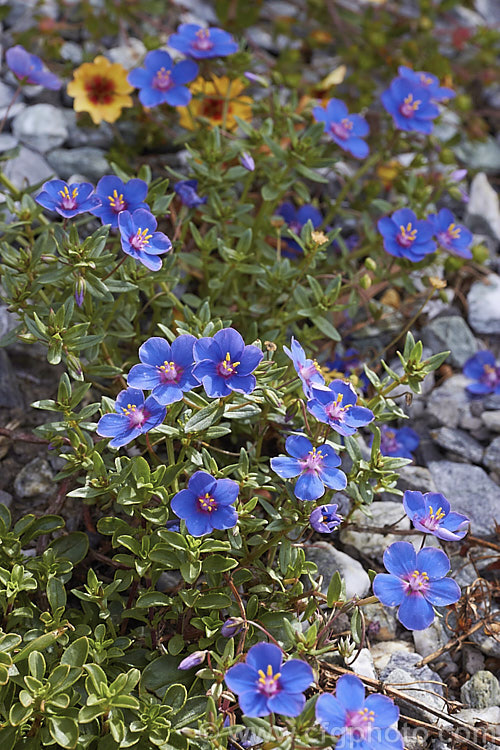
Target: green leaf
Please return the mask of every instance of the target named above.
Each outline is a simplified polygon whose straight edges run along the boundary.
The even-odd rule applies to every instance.
[[[330,339],[334,341],[341,341],[341,336],[337,330],[326,318],[318,316],[314,316],[312,319],[313,322],[320,331],[326,336]]]
[[[230,570],[238,565],[237,561],[231,558],[224,557],[220,555],[212,555],[206,558],[202,563],[202,571],[209,573],[221,573]]]
[[[88,655],[89,643],[87,637],[81,637],[73,642],[66,648],[61,657],[60,663],[69,665],[73,667],[81,667],[84,665]]]
[[[55,553],[58,558],[67,559],[75,565],[84,560],[87,554],[89,546],[89,540],[88,535],[82,532],[75,531],[54,540],[49,546]]]
[[[187,691],[184,685],[177,683],[172,685],[167,689],[162,702],[171,708],[172,712],[177,713],[183,708],[187,700]]]
[[[213,609],[215,610],[224,608],[230,606],[232,602],[231,597],[226,594],[220,593],[212,593],[208,594],[202,594],[198,599],[196,603],[196,608],[205,609]]]
[[[199,432],[207,429],[222,417],[224,413],[224,407],[217,400],[201,409],[188,420],[185,426],[185,432]]]
[[[79,736],[79,729],[76,720],[69,717],[59,717],[50,717],[48,722],[49,730],[51,737],[62,747],[69,750],[76,747]]]
[[[342,579],[338,570],[333,575],[330,582],[327,592],[327,607],[332,608],[335,603],[341,600],[342,588]]]

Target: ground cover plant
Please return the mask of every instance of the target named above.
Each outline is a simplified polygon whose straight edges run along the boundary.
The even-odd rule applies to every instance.
[[[6,329],[0,342],[14,362],[37,361],[25,402],[9,358],[1,359],[0,458],[5,469],[0,508],[0,736],[6,748],[144,749],[339,748],[374,750],[498,745],[493,709],[498,701],[498,545],[495,522],[500,516],[498,450],[488,436],[499,410],[498,316],[490,300],[487,323],[458,346],[455,333],[431,339],[427,328],[497,268],[498,200],[485,175],[488,207],[478,224],[467,207],[469,183],[476,173],[464,153],[495,143],[493,114],[473,100],[495,79],[499,34],[483,23],[465,24],[473,10],[456,3],[322,2],[177,4],[166,12],[157,2],[26,5],[26,17],[6,5],[5,101],[2,124],[0,279]],[[451,464],[429,450],[430,436],[448,455],[488,467],[468,472],[478,491],[465,496],[416,462]],[[488,697],[468,699],[473,672],[487,674]],[[474,635],[480,667],[457,663]],[[470,435],[428,432],[435,414],[441,429],[469,428]],[[459,695],[464,705],[489,714],[459,715]],[[453,399],[443,391],[459,379]]]

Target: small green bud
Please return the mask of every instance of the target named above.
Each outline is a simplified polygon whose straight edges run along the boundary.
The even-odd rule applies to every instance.
[[[371,276],[370,278],[369,274],[365,274],[361,277],[360,282],[360,286],[365,290],[369,289],[372,283]]]
[[[441,163],[446,164],[453,164],[456,162],[456,158],[452,150],[447,148],[442,148],[440,155],[440,159]]]
[[[472,250],[473,259],[478,263],[483,264],[489,257],[489,251],[487,247],[483,244],[478,244],[473,247]]]
[[[364,263],[365,267],[369,270],[374,271],[377,269],[377,264],[375,260],[370,257],[365,259]]]

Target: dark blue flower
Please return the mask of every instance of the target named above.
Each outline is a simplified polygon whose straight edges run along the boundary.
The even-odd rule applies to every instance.
[[[231,617],[226,619],[222,626],[220,631],[222,636],[229,638],[234,636],[241,632],[246,622],[240,617]]]
[[[428,254],[435,252],[436,244],[432,238],[434,232],[432,224],[426,220],[418,220],[412,210],[406,208],[398,210],[390,217],[384,217],[379,220],[377,226],[384,239],[384,249],[393,256],[401,258],[406,258],[414,262],[419,262]]]
[[[265,716],[273,712],[286,716],[298,716],[304,708],[305,700],[303,693],[315,680],[311,667],[304,661],[293,659],[283,664],[283,654],[280,648],[272,644],[259,643],[249,649],[245,663],[236,664],[227,671],[225,681],[230,690],[237,694],[242,713],[249,717],[258,717]]]
[[[398,129],[406,131],[415,131],[427,134],[431,133],[434,125],[433,121],[439,114],[439,109],[432,101],[432,95],[429,89],[421,85],[417,85],[406,77],[398,77],[392,81],[389,88],[382,93],[382,102],[388,113],[392,115],[395,124]]]
[[[369,380],[364,371],[359,352],[354,348],[347,348],[342,355],[336,352],[334,360],[325,361],[325,368],[332,372],[337,376],[340,374],[351,378],[355,375],[354,382],[355,385],[364,390],[369,384]]]
[[[193,536],[198,537],[211,533],[214,529],[223,530],[234,527],[238,519],[238,514],[232,506],[237,499],[239,488],[237,483],[229,479],[216,479],[206,472],[198,470],[189,480],[187,489],[182,490],[175,495],[171,502],[171,509],[177,516],[185,521],[188,532]]]
[[[193,652],[183,659],[178,665],[178,669],[183,670],[189,670],[196,667],[200,665],[204,662],[207,653],[206,649],[205,651],[197,651]]]
[[[39,85],[52,90],[57,90],[61,88],[62,83],[56,75],[44,69],[42,60],[37,56],[28,52],[19,44],[7,50],[5,55],[7,64],[10,69],[22,84]]]
[[[309,521],[312,528],[319,533],[331,533],[338,527],[343,520],[341,516],[337,514],[338,504],[326,504],[314,509],[309,516]]]
[[[467,360],[464,366],[463,372],[465,376],[478,382],[471,383],[466,386],[466,390],[473,395],[477,395],[500,394],[500,367],[497,366],[495,358],[492,352],[485,350],[477,353]]]
[[[450,210],[443,208],[436,214],[430,214],[427,219],[432,225],[434,230],[434,234],[440,247],[449,252],[463,258],[473,258],[472,254],[469,248],[473,240],[473,236],[469,229],[461,225],[457,224],[455,218]]]
[[[315,707],[316,720],[327,733],[339,739],[335,746],[336,750],[403,750],[404,746],[402,735],[391,727],[399,720],[399,710],[390,698],[377,693],[370,695],[365,699],[365,688],[361,680],[353,674],[341,675],[336,684],[336,695],[322,693],[317,700]]]
[[[350,115],[344,101],[334,98],[326,103],[326,109],[318,106],[311,111],[316,121],[324,123],[324,130],[343,150],[347,151],[357,158],[365,158],[369,152],[369,148],[363,139],[369,134],[369,126],[364,118],[356,114]]]
[[[158,256],[170,251],[172,247],[171,241],[164,233],[156,232],[157,223],[156,219],[148,210],[138,209],[132,213],[123,210],[119,215],[118,219],[122,248],[126,254],[131,256],[151,270],[156,271],[162,267],[162,261]]]
[[[194,346],[194,355],[196,363],[193,373],[201,381],[208,396],[212,398],[219,398],[227,396],[233,391],[248,393],[252,392],[256,385],[256,377],[251,374],[259,364],[263,356],[263,352],[255,346],[251,345],[245,346],[244,340],[238,332],[231,328],[226,328],[217,332],[212,338],[206,337],[199,339]]]
[[[450,505],[447,499],[440,493],[423,493],[416,491],[405,491],[403,498],[403,505],[406,513],[417,530],[431,534],[446,541],[458,541],[466,535],[469,523],[469,519],[464,515],[454,512],[450,512]]]
[[[198,180],[182,180],[174,184],[174,190],[179,196],[183,204],[190,208],[193,208],[199,205],[205,204],[207,201],[207,197],[200,197],[197,192],[198,184]]]
[[[199,381],[193,376],[194,363],[193,348],[196,339],[193,335],[184,334],[177,337],[171,345],[164,339],[160,337],[151,337],[139,348],[139,357],[142,363],[131,368],[127,381],[129,386],[146,390],[152,388],[152,395],[161,405],[166,405],[182,400],[184,393],[199,385]]]
[[[291,349],[283,345],[283,350],[292,361],[295,369],[302,383],[305,396],[310,399],[312,395],[312,384],[324,384],[325,380],[323,376],[319,365],[316,360],[306,358],[304,350],[298,341],[293,337],[291,339]]]
[[[290,231],[299,236],[303,227],[310,220],[314,228],[318,227],[323,223],[323,218],[319,210],[308,204],[304,205],[297,209],[289,202],[284,202],[278,209],[276,213],[284,219]],[[283,238],[288,248],[281,251],[284,257],[294,258],[301,254],[303,251],[297,241],[292,238],[284,236]]]
[[[424,546],[417,554],[411,542],[394,542],[385,550],[383,558],[384,564],[389,573],[376,575],[373,584],[373,592],[384,606],[398,606],[398,620],[409,630],[421,630],[429,627],[435,618],[434,606],[447,606],[458,601],[461,593],[458,584],[452,579],[446,577],[450,567],[449,558],[440,550]]]
[[[294,488],[294,494],[298,499],[306,501],[316,500],[324,494],[325,486],[334,490],[343,490],[347,485],[346,474],[337,468],[341,461],[334,449],[330,445],[324,444],[317,448],[303,435],[290,435],[286,441],[286,449],[290,456],[280,456],[271,459],[271,468],[281,477],[287,479],[294,477],[299,477]]]
[[[130,72],[127,79],[129,83],[139,89],[139,99],[144,107],[153,107],[166,103],[171,106],[187,106],[191,99],[191,93],[185,85],[194,79],[198,73],[198,65],[191,60],[184,60],[175,65],[167,52],[163,50],[154,50],[147,53],[142,67],[136,68]]]
[[[73,183],[69,185],[65,182],[59,179],[54,179],[43,184],[42,190],[36,198],[35,201],[50,211],[54,211],[66,218],[70,218],[76,215],[87,211],[92,212],[96,207],[100,206],[101,202],[97,196],[93,195],[94,187],[89,183]]]
[[[166,409],[150,396],[145,401],[143,391],[132,388],[128,388],[118,394],[115,404],[116,414],[110,413],[104,414],[99,421],[96,430],[98,435],[105,437],[113,437],[108,446],[118,448],[128,443],[140,435],[149,431],[163,422],[166,414]]]
[[[359,428],[365,426],[374,419],[374,415],[369,409],[356,405],[358,397],[352,385],[341,380],[333,380],[328,387],[312,386],[312,397],[307,404],[307,408],[317,420],[328,424],[338,433],[345,436],[354,434]]]
[[[118,227],[118,217],[121,212],[126,210],[132,212],[140,208],[145,209],[149,209],[148,205],[144,202],[148,189],[147,183],[142,180],[134,178],[125,183],[120,179],[113,175],[106,175],[99,180],[96,189],[96,196],[101,199],[101,206],[91,211],[94,215],[100,218],[103,224],[109,224],[114,228]]]
[[[440,86],[439,79],[434,75],[425,71],[415,71],[405,66],[400,66],[398,69],[399,76],[408,80],[417,86],[422,86],[428,90],[432,100],[437,101],[444,101],[455,97],[456,93],[452,89]]]
[[[417,433],[412,429],[406,426],[399,429],[392,428],[386,425],[381,425],[380,430],[381,434],[380,451],[383,456],[389,456],[406,458],[410,459],[414,458],[412,453],[419,445],[420,439]]]
[[[228,56],[238,51],[238,46],[231,35],[227,32],[217,27],[204,28],[195,24],[181,24],[175,33],[169,37],[168,45],[188,56],[199,59]]]

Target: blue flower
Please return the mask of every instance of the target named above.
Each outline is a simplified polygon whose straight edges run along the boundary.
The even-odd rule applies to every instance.
[[[96,189],[96,194],[101,200],[101,205],[91,212],[101,220],[103,224],[109,224],[114,228],[118,228],[118,217],[121,212],[125,210],[132,212],[140,208],[145,209],[149,209],[148,205],[144,202],[148,189],[147,183],[142,180],[134,178],[125,183],[120,179],[113,175],[106,175],[99,180]]]
[[[108,446],[118,448],[128,443],[132,440],[156,427],[163,422],[166,414],[166,409],[150,396],[145,401],[143,391],[132,388],[128,388],[118,394],[115,404],[116,414],[110,413],[104,414],[99,421],[96,430],[101,437],[113,437]]]
[[[431,534],[446,541],[458,541],[466,535],[469,523],[469,519],[464,515],[454,512],[450,512],[450,505],[447,499],[440,493],[423,493],[416,491],[405,491],[403,498],[403,505],[406,513],[417,530]]]
[[[383,456],[389,456],[413,459],[412,451],[416,450],[420,443],[420,439],[417,433],[412,429],[405,426],[399,429],[392,428],[386,425],[381,425],[380,430],[381,434],[380,451]]]
[[[495,358],[492,352],[485,350],[477,353],[467,360],[463,369],[463,373],[467,377],[477,381],[466,386],[466,390],[473,395],[477,395],[500,394],[500,367],[497,366]]]
[[[408,630],[422,630],[430,626],[435,616],[433,606],[447,606],[458,601],[461,593],[458,584],[452,579],[446,577],[450,567],[449,558],[440,550],[424,546],[417,554],[411,542],[395,542],[385,550],[383,558],[384,564],[389,573],[376,575],[373,584],[373,592],[384,606],[398,606],[398,619]]]
[[[200,198],[197,192],[198,184],[198,180],[182,180],[174,184],[174,190],[179,196],[183,204],[190,208],[193,208],[199,205],[205,204],[207,201],[207,197]]]
[[[59,179],[55,179],[47,182],[42,186],[42,190],[36,198],[35,201],[50,211],[54,211],[66,218],[70,218],[76,215],[87,211],[92,212],[96,207],[100,206],[101,202],[97,196],[92,194],[94,189],[90,183],[73,183],[69,185],[65,182]]]
[[[428,90],[432,100],[437,101],[444,101],[455,97],[456,93],[451,89],[440,86],[439,79],[434,75],[425,71],[415,71],[405,66],[400,66],[398,69],[399,76],[411,82],[417,86],[422,86]]]
[[[244,152],[241,154],[240,161],[241,165],[248,171],[253,172],[255,169],[255,162],[252,156],[248,152]]]
[[[313,671],[306,662],[296,659],[289,660],[283,665],[283,654],[280,648],[272,644],[258,643],[248,651],[245,663],[236,664],[227,671],[225,681],[230,690],[237,694],[242,713],[249,717],[260,717],[275,712],[285,716],[298,716],[304,708],[305,700],[303,693],[314,681]]]
[[[455,218],[449,209],[443,208],[436,214],[431,214],[427,217],[433,227],[435,236],[440,247],[447,251],[464,258],[473,258],[472,254],[469,248],[473,240],[473,236],[469,229],[461,225],[457,224]]]
[[[311,205],[307,204],[297,209],[289,202],[284,202],[278,209],[276,213],[284,219],[290,231],[299,236],[303,227],[310,220],[315,229],[322,224],[323,218],[320,212]],[[303,252],[301,247],[295,239],[287,237],[283,237],[285,243],[288,248],[282,250],[283,257],[295,258]]]
[[[341,461],[334,449],[328,445],[324,444],[317,448],[303,435],[290,435],[286,441],[286,449],[290,456],[280,456],[271,459],[271,468],[281,477],[285,479],[299,476],[294,489],[294,495],[300,500],[309,501],[316,500],[324,494],[325,486],[334,490],[343,490],[347,485],[346,474],[337,468]]]
[[[309,516],[309,521],[312,528],[319,533],[331,533],[338,527],[343,520],[341,516],[337,514],[338,504],[326,504],[314,509]]]
[[[128,376],[128,385],[135,388],[152,389],[151,395],[162,405],[167,405],[182,400],[184,393],[199,385],[199,381],[193,376],[194,363],[193,348],[196,339],[193,335],[184,334],[177,337],[171,345],[164,339],[160,337],[151,337],[139,348],[139,357],[142,363],[132,367]]]
[[[358,397],[352,385],[341,380],[334,380],[327,387],[312,386],[312,397],[307,404],[308,409],[318,421],[326,423],[339,434],[346,436],[354,434],[359,428],[365,426],[374,419],[374,415],[369,409],[356,405]]]
[[[189,670],[196,667],[200,665],[204,662],[207,653],[206,649],[205,651],[197,651],[193,652],[183,659],[178,665],[178,669],[183,670]]]
[[[369,148],[363,139],[369,134],[369,126],[364,118],[356,114],[350,115],[344,101],[334,98],[326,103],[326,110],[318,106],[311,111],[316,121],[324,123],[324,130],[343,150],[347,151],[357,158],[365,158],[369,152]]]
[[[423,85],[417,85],[406,77],[398,77],[392,81],[389,88],[382,93],[382,102],[385,108],[392,117],[397,128],[406,131],[415,131],[427,134],[431,133],[434,125],[433,121],[439,114],[439,109],[432,101],[431,91]]]
[[[370,695],[365,699],[365,689],[361,680],[354,675],[346,674],[337,679],[335,696],[329,693],[322,693],[317,700],[315,707],[316,720],[328,734],[339,738],[335,746],[335,750],[403,750],[404,746],[403,739],[400,733],[391,728],[399,720],[399,710],[390,698],[377,693]]]
[[[312,395],[312,385],[317,384],[324,384],[325,380],[321,372],[320,367],[316,360],[306,358],[304,350],[298,341],[293,337],[291,339],[291,349],[283,345],[284,352],[292,361],[295,369],[302,383],[305,396],[310,399]]]
[[[147,53],[144,62],[144,67],[136,68],[130,72],[127,79],[129,83],[139,89],[139,99],[144,107],[154,107],[164,103],[173,106],[187,106],[191,99],[191,93],[185,85],[194,79],[198,73],[198,65],[191,60],[184,60],[175,65],[167,52],[163,50],[154,50]]]
[[[5,55],[7,64],[16,77],[22,84],[39,85],[52,90],[59,90],[63,84],[56,75],[44,69],[42,60],[37,56],[28,52],[19,44],[7,50]]]
[[[199,59],[228,56],[238,51],[238,46],[231,35],[227,32],[217,27],[204,28],[195,24],[181,24],[175,33],[169,37],[168,45],[188,56]]]
[[[251,374],[259,364],[263,356],[262,351],[255,346],[251,345],[245,346],[244,340],[238,332],[231,328],[226,328],[217,332],[212,338],[206,337],[199,339],[194,346],[194,355],[196,363],[193,373],[201,381],[208,396],[212,398],[221,398],[229,395],[233,391],[250,394],[256,386],[256,377]]]
[[[325,362],[325,368],[334,373],[344,375],[351,378],[355,376],[354,384],[364,390],[369,384],[369,380],[364,371],[359,352],[354,348],[349,348],[344,351],[343,355],[335,353],[335,358]]]
[[[398,209],[391,217],[384,217],[379,220],[377,226],[384,239],[384,248],[390,255],[401,258],[406,258],[414,262],[419,262],[428,254],[435,252],[436,244],[432,238],[434,232],[432,224],[426,220],[417,220],[416,215],[409,209]]]
[[[211,533],[214,529],[223,530],[234,527],[238,519],[238,514],[232,506],[238,497],[239,487],[235,481],[228,479],[216,479],[206,472],[198,471],[193,474],[188,483],[188,488],[180,491],[173,498],[171,502],[171,509],[177,516],[185,521],[188,532],[193,536],[198,537]]]
[[[163,233],[155,231],[157,224],[156,218],[148,211],[143,209],[137,209],[132,214],[128,211],[122,211],[119,215],[118,219],[122,248],[125,253],[131,256],[151,270],[156,271],[161,269],[162,261],[157,256],[168,252],[172,249],[172,244],[168,237]]]

